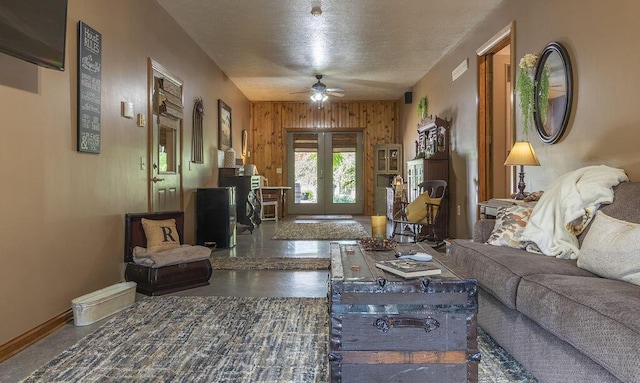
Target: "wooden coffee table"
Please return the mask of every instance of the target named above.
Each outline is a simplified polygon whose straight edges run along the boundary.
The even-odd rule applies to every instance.
[[[477,283],[475,279],[462,279],[436,261],[432,261],[442,269],[442,275],[408,279],[396,276],[375,267],[375,261],[396,258],[393,251],[364,252],[359,245],[349,245],[333,243],[331,247],[330,308],[330,343],[329,358],[332,382],[352,383],[350,382],[477,382],[480,354],[477,347]],[[412,250],[430,253],[435,251],[429,247],[418,244],[401,244],[400,251]]]

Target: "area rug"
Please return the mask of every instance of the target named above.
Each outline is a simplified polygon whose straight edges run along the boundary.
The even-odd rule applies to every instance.
[[[482,328],[478,327],[478,347],[481,353],[481,361],[479,365],[479,383],[510,383],[514,382],[521,383],[536,383],[539,381],[532,375],[504,349],[495,342]]]
[[[279,257],[239,257],[215,256],[210,258],[213,269],[238,270],[328,270],[330,266],[330,258],[301,258]]]
[[[22,382],[209,382],[228,383],[251,382],[271,383],[290,382],[328,382],[328,371],[326,357],[328,319],[326,298],[183,297],[166,296],[145,299],[119,314],[27,378]]]
[[[300,220],[348,220],[353,219],[353,215],[299,215],[295,217],[295,219]]]
[[[103,325],[26,378],[23,382],[208,382],[230,383],[249,382],[274,383],[327,383],[329,379],[327,358],[328,336],[327,298],[280,298],[163,296],[144,299],[116,315]],[[478,344],[482,355],[479,370],[479,383],[535,383],[535,379],[529,374],[483,331],[479,330]]]
[[[360,223],[350,221],[348,222],[285,222],[279,225],[277,232],[272,239],[301,240],[356,240],[371,236]]]

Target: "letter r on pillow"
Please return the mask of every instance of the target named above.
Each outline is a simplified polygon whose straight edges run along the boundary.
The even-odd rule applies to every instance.
[[[169,242],[169,238],[171,242],[177,242],[173,237],[172,230],[170,227],[162,226],[161,227],[164,239],[163,238],[163,242]]]

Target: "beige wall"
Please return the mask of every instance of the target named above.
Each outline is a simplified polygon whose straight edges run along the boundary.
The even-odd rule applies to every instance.
[[[233,141],[236,152],[240,152],[240,131],[249,127],[250,105],[246,98],[154,0],[69,0],[66,68],[64,72],[46,69],[0,54],[0,107],[2,118],[0,133],[0,210],[2,217],[0,229],[0,345],[69,309],[71,299],[117,282],[123,278],[123,214],[147,210],[147,175],[139,166],[139,157],[146,156],[147,130],[136,126],[135,121],[120,117],[120,101],[133,101],[135,113],[146,113],[147,83],[147,58],[151,57],[184,82],[185,121],[183,158],[187,242],[194,241],[194,212],[193,189],[202,186],[216,186],[217,100],[222,99],[233,108]],[[98,156],[76,152],[76,128],[77,24],[80,19],[103,35],[102,70],[102,151]],[[197,96],[203,97],[205,109],[204,129],[205,163],[189,166],[193,100]]]
[[[625,169],[631,180],[640,181],[640,156],[637,148],[640,141],[640,119],[636,99],[637,90],[640,83],[640,51],[637,47],[637,15],[640,11],[640,3],[635,0],[619,0],[613,3],[596,0],[546,0],[532,1],[506,0],[413,87],[414,101],[426,94],[430,101],[430,112],[452,119],[451,208],[451,234],[458,238],[470,238],[477,205],[477,66],[476,50],[510,22],[515,20],[516,40],[515,49],[517,60],[526,53],[539,53],[549,41],[560,41],[568,50],[572,61],[574,74],[574,103],[568,128],[562,140],[554,145],[544,145],[533,131],[529,136],[542,166],[526,168],[527,190],[544,190],[560,175],[587,165],[604,164]],[[402,120],[403,142],[406,148],[412,148],[416,135],[417,116],[414,105],[403,105]],[[469,59],[469,70],[453,83],[450,72],[465,59]],[[455,205],[462,205],[462,216],[454,216]],[[523,133],[517,128],[517,139],[523,139]],[[405,150],[408,157],[414,154],[411,150]],[[517,123],[520,127],[520,116],[518,112]]]

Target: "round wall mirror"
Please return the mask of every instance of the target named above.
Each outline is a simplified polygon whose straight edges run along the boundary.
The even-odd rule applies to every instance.
[[[556,42],[552,42],[545,47],[538,61],[535,76],[534,109],[534,121],[538,135],[543,142],[549,144],[554,144],[561,138],[568,124],[572,102],[572,69],[568,53],[562,45]]]

